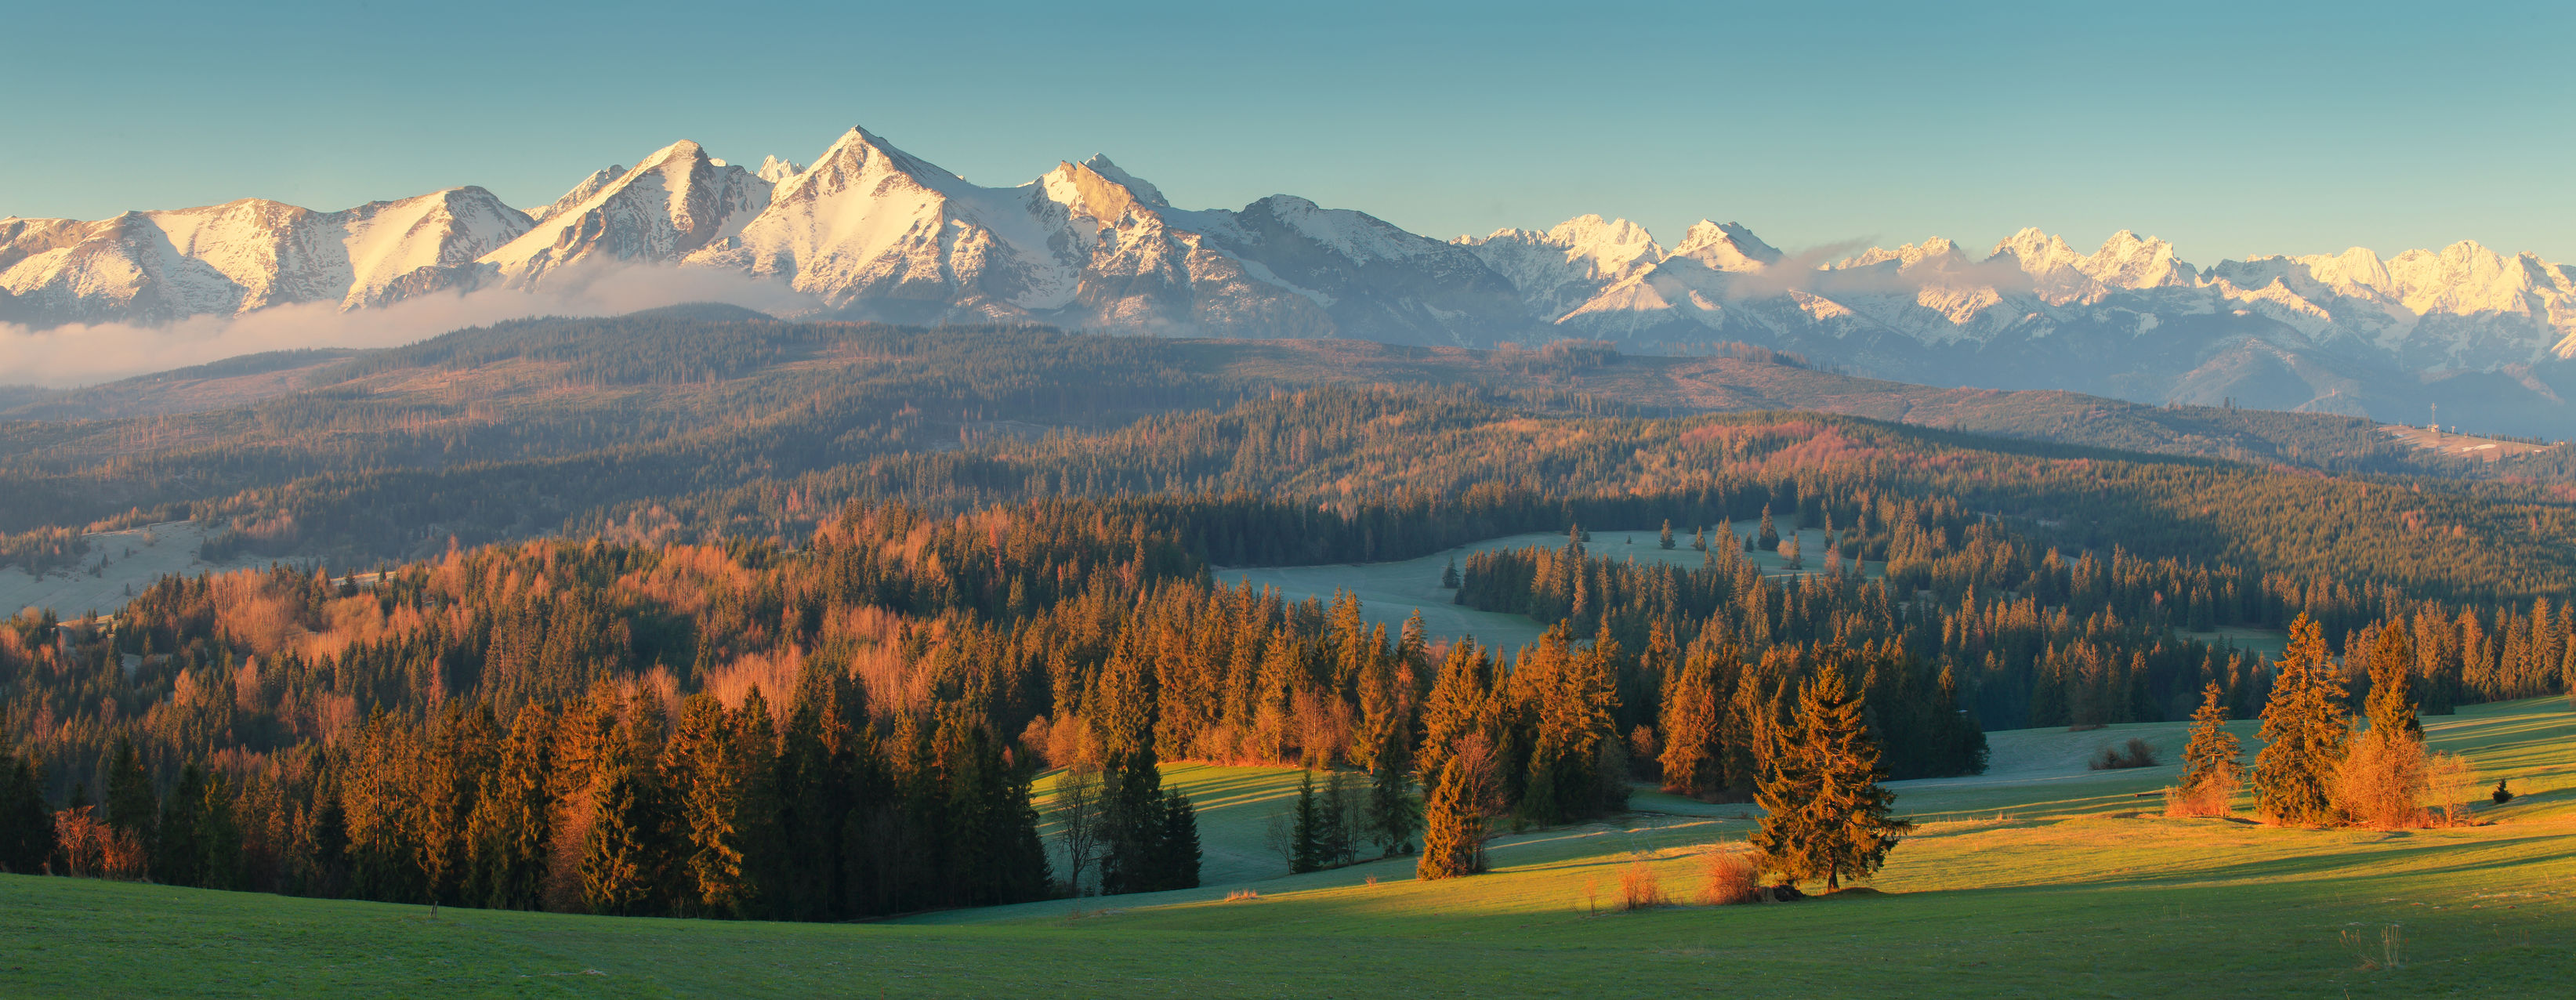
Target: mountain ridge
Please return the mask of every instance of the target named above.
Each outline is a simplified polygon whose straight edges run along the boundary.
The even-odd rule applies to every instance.
[[[1710,342],[1741,341],[1788,349],[1859,372],[1997,388],[2059,388],[2155,402],[2215,395],[2269,408],[2326,410],[2412,420],[2429,405],[2505,427],[2563,418],[2576,384],[2576,267],[2462,241],[2437,250],[2265,256],[2195,266],[2168,241],[2122,229],[2089,253],[2035,227],[2019,230],[1978,259],[1942,237],[1825,260],[1780,251],[1740,224],[1701,221],[1668,246],[1631,221],[1585,214],[1553,226],[1442,240],[1412,233],[1369,214],[1280,193],[1234,209],[1184,209],[1103,155],[1070,162],[1016,187],[979,186],[854,125],[806,166],[771,155],[755,169],[730,164],[686,139],[580,179],[552,204],[522,211],[472,186],[326,213],[258,199],[94,220],[0,219],[0,321],[36,328],[99,322],[158,323],[316,301],[355,311],[425,295],[547,289],[598,267],[641,265],[713,269],[779,282],[820,302],[818,317],[913,322],[1024,322],[1161,336],[1324,337],[1463,346],[1600,338],[1632,352],[1685,353]]]

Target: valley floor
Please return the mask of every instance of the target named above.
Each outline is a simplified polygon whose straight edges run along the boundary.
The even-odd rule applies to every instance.
[[[2481,706],[2426,721],[2430,739],[2522,793],[2511,805],[2479,808],[2482,826],[2396,833],[2272,829],[2238,821],[2161,819],[2153,791],[2173,778],[2174,766],[2094,773],[2081,763],[2098,746],[2138,735],[2175,757],[2181,724],[1992,733],[1996,765],[1987,776],[1899,783],[1899,808],[1922,823],[1869,891],[1795,904],[1615,912],[1622,872],[1642,862],[1680,903],[1694,903],[1700,850],[1742,840],[1753,809],[1642,793],[1618,822],[1505,836],[1487,876],[1415,883],[1405,859],[1288,877],[1258,843],[1262,824],[1296,782],[1296,770],[1176,766],[1169,778],[1204,803],[1210,884],[1197,890],[949,912],[884,924],[810,925],[581,917],[294,899],[82,880],[0,875],[0,996],[1164,996],[1751,995],[2266,996],[2563,995],[2576,969],[2576,714],[2556,699]]]

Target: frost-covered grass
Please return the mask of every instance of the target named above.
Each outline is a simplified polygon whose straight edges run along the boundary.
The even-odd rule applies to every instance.
[[[2050,743],[2148,730],[1994,734],[2009,766],[1988,777],[1900,783],[1900,809],[1926,821],[1867,893],[1800,904],[1614,912],[1621,871],[1641,859],[1678,901],[1698,899],[1696,850],[1741,840],[1751,806],[1708,807],[1641,793],[1637,815],[1609,824],[1523,832],[1496,843],[1493,874],[1433,883],[1410,882],[1403,860],[1170,893],[951,912],[886,924],[802,925],[575,917],[304,900],[62,879],[0,878],[0,996],[201,995],[985,996],[1034,992],[1064,996],[1855,995],[2557,996],[2576,976],[2576,714],[2553,700],[2476,707],[2427,723],[2437,748],[2467,753],[2487,774],[2509,776],[2521,799],[2479,813],[2491,826],[2397,833],[2279,830],[2220,820],[2164,820],[2136,794],[2170,780],[2170,769],[2075,773]],[[1167,781],[1205,797],[1212,848],[1258,837],[1255,806],[1295,785],[1294,769],[1175,768]],[[2402,967],[2365,969],[2343,931],[2379,944],[2392,924],[2402,944]],[[1228,890],[1249,885],[1259,896],[1227,901]]]
[[[1442,572],[1453,560],[1462,567],[1472,553],[1562,546],[1564,533],[1531,533],[1491,539],[1413,559],[1380,563],[1222,569],[1215,574],[1222,583],[1277,587],[1291,602],[1311,598],[1329,602],[1335,589],[1347,590],[1360,598],[1364,618],[1396,632],[1407,617],[1419,609],[1433,638],[1473,637],[1481,644],[1508,654],[1537,639],[1544,627],[1526,616],[1480,611],[1452,603],[1456,592],[1440,586]],[[1641,564],[1669,563],[1687,568],[1701,567],[1707,554],[1690,548],[1691,525],[1676,525],[1676,548],[1660,549],[1658,531],[1595,531],[1585,550],[1592,556],[1616,559],[1634,558]],[[1742,554],[1770,576],[1820,572],[1823,562],[1823,531],[1808,530],[1797,533],[1804,551],[1802,571],[1789,570],[1777,553],[1759,550]],[[1731,527],[1736,536],[1753,535],[1758,522],[1740,520]],[[1711,545],[1723,544],[1720,526],[1710,526]],[[1874,576],[1883,571],[1883,563],[1867,563],[1864,571]]]

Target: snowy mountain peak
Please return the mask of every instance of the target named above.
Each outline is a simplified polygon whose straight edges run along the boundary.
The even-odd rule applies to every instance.
[[[1718,271],[1757,271],[1781,259],[1783,254],[1754,235],[1750,230],[1738,223],[1719,224],[1702,219],[1687,230],[1681,243],[1672,250],[1670,257],[1695,260]]]
[[[590,188],[597,175],[565,196],[568,201],[588,188],[589,194],[570,206],[561,201],[531,229],[482,259],[509,284],[532,288],[557,269],[592,261],[673,263],[699,248],[728,239],[770,202],[771,185],[741,167],[716,162],[694,141],[682,140],[658,150],[604,185]]]
[[[2192,266],[2175,258],[2171,244],[2161,239],[2140,237],[2124,228],[2108,239],[2096,253],[2086,258],[2079,268],[2089,276],[2111,288],[2139,289],[2169,286],[2191,286],[2197,283],[2197,272]]]
[[[528,211],[532,221],[540,221],[581,204],[624,175],[628,168],[621,165],[613,165],[594,172],[573,187],[552,204]]]
[[[1120,171],[1103,157],[1096,156],[1080,164],[1063,162],[1034,183],[1048,200],[1063,205],[1071,216],[1114,224],[1130,211],[1142,207],[1148,209],[1168,207],[1153,186]],[[1105,165],[1110,169],[1105,172],[1098,168]]]
[[[761,164],[754,171],[755,176],[774,185],[782,182],[796,174],[802,172],[803,167],[775,156],[765,156]]]
[[[1926,261],[1945,262],[1954,259],[1964,262],[1964,256],[1950,239],[1933,236],[1920,244],[1908,244],[1892,249],[1874,246],[1850,257],[1825,265],[1830,270],[1849,270],[1867,268],[1894,262],[1900,269],[1913,267]]]
[[[1137,178],[1120,168],[1104,154],[1096,154],[1084,161],[1080,165],[1107,180],[1124,187],[1143,203],[1159,207],[1169,207],[1169,203],[1159,189],[1150,183]]]

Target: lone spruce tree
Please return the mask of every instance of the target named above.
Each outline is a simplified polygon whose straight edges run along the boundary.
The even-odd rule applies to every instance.
[[[1839,889],[1844,878],[1866,879],[1883,865],[1886,855],[1913,824],[1890,816],[1894,794],[1881,786],[1880,752],[1867,733],[1862,698],[1851,690],[1838,669],[1829,663],[1820,667],[1799,692],[1797,718],[1756,790],[1756,800],[1767,812],[1751,842],[1771,870],[1795,882],[1824,879],[1829,890]]]
[[[2312,826],[2332,822],[2338,814],[2331,795],[2336,771],[2344,755],[2348,724],[2342,705],[2341,681],[2330,665],[2319,625],[2303,613],[2291,625],[2289,643],[2280,661],[2259,734],[2266,744],[2257,757],[2253,776],[2258,814],[2274,824]]]
[[[1423,852],[1417,862],[1417,879],[1432,880],[1475,874],[1485,869],[1485,832],[1487,785],[1491,772],[1491,754],[1481,736],[1469,736],[1464,747],[1447,757],[1432,780],[1426,796]]]
[[[2168,813],[2172,815],[2226,815],[2230,800],[2244,780],[2240,758],[2241,748],[2238,739],[2224,728],[2228,716],[2223,688],[2214,681],[2205,685],[2203,702],[2194,715],[2194,725],[2184,755],[2184,770],[2176,786],[2168,791]]]

